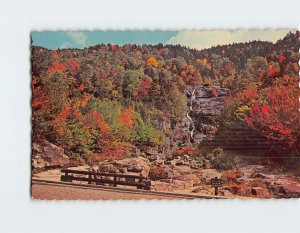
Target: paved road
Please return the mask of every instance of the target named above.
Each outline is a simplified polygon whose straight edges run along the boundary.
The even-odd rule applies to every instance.
[[[138,200],[145,199],[149,200],[166,199],[178,199],[175,197],[158,195],[139,193],[133,193],[127,192],[96,189],[90,189],[79,187],[68,187],[57,185],[42,184],[36,183],[32,183],[32,195],[33,199],[46,200],[114,200],[118,199],[129,200]]]

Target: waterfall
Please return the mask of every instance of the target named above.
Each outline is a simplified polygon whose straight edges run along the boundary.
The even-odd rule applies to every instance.
[[[194,135],[195,129],[195,125],[193,120],[189,114],[193,111],[193,102],[195,99],[195,90],[194,88],[191,94],[191,100],[190,105],[189,107],[186,115],[190,122],[189,129],[190,132],[189,141],[191,145],[193,141],[194,143]]]

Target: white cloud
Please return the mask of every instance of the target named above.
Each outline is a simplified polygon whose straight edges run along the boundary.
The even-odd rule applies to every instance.
[[[73,47],[71,46],[73,45],[69,42],[63,42],[65,43],[61,44],[60,49],[69,48]]]
[[[179,44],[187,46],[198,49],[210,48],[212,46],[219,45],[242,42],[246,42],[254,40],[258,40],[275,42],[279,39],[283,38],[289,31],[296,31],[292,29],[264,29],[266,30],[260,29],[253,29],[249,30],[243,29],[239,29],[237,30],[185,30],[181,31],[176,35],[170,38],[167,42],[169,44]]]
[[[87,36],[84,32],[75,32],[72,31],[70,32],[65,33],[70,37],[71,41],[73,42],[75,46],[84,47],[86,46]],[[68,43],[67,41],[66,43]]]

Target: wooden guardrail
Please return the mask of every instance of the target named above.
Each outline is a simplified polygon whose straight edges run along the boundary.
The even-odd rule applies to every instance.
[[[138,188],[136,189],[141,189],[150,190],[151,184],[152,183],[145,178],[146,177],[141,176],[124,174],[110,173],[105,173],[89,171],[82,171],[76,170],[62,169],[61,172],[64,173],[61,177],[61,181],[68,182],[72,182],[73,180],[80,181],[85,181],[89,184],[95,183],[96,185],[100,185],[109,184],[115,187],[117,187],[117,185],[132,186],[136,186]]]

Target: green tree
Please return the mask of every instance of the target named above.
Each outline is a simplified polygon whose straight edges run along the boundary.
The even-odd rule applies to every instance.
[[[129,98],[131,100],[138,88],[140,84],[140,80],[141,72],[138,70],[126,70],[123,75],[123,93],[125,98]]]

